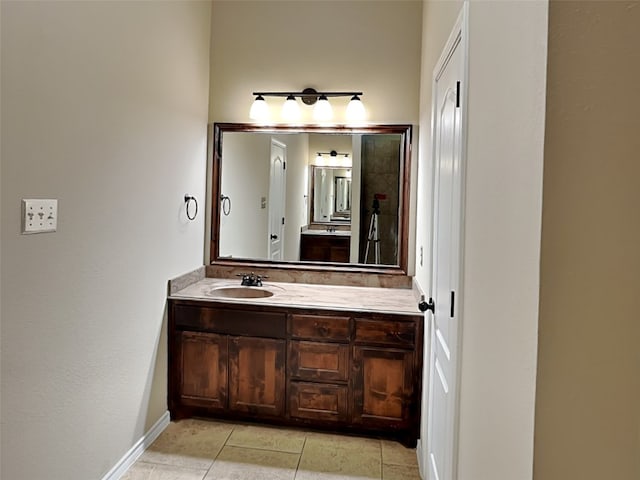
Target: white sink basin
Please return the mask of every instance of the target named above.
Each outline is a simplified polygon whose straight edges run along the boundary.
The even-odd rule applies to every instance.
[[[234,286],[228,286],[224,287],[220,287],[210,290],[209,295],[214,297],[231,298],[265,298],[273,296],[275,294],[268,290],[258,287]]]

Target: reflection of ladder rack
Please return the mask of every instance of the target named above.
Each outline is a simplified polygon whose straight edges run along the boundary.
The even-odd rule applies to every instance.
[[[380,244],[378,224],[378,217],[380,212],[379,205],[379,201],[375,195],[372,206],[373,210],[371,217],[370,224],[368,232],[367,241],[364,258],[364,263],[368,263],[368,258],[371,244],[373,241],[373,247],[375,264],[380,264]]]

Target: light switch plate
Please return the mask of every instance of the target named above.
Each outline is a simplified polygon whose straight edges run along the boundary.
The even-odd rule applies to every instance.
[[[57,228],[58,201],[55,199],[22,199],[22,233],[25,234],[55,232]]]

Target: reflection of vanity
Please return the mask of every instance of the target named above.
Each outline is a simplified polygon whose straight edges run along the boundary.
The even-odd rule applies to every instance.
[[[300,260],[305,261],[349,263],[351,232],[348,230],[339,230],[331,231],[315,229],[306,229],[301,232],[300,253]]]

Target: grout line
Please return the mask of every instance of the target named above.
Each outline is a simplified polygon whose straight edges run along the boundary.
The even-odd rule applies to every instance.
[[[382,441],[383,440],[379,439],[380,457],[380,479],[382,480],[383,478],[384,466],[384,462],[382,449],[383,449]]]
[[[295,455],[301,455],[301,452],[295,452],[289,451],[279,450],[268,448],[263,448],[247,446],[239,445],[224,445],[227,447],[232,448],[236,448],[248,450],[262,451],[266,452],[281,453]]]
[[[300,454],[297,465],[296,466],[294,474],[294,480],[297,476],[298,471],[302,456],[304,452],[304,449],[306,445],[307,436],[305,433],[305,436],[302,449],[300,453]]]
[[[208,475],[220,454],[226,445],[236,426],[232,424],[229,424],[233,426],[232,427],[221,447],[212,461],[204,476],[202,480],[204,480],[207,476]]]

